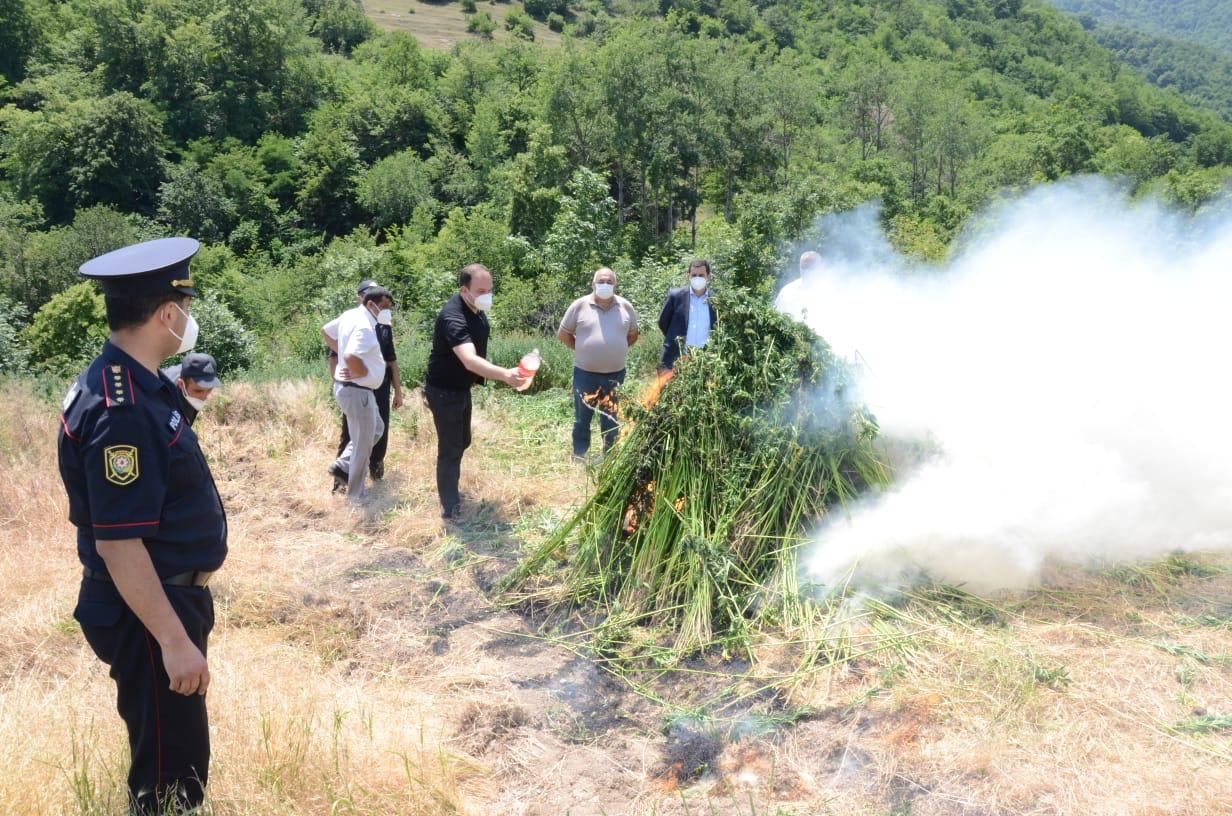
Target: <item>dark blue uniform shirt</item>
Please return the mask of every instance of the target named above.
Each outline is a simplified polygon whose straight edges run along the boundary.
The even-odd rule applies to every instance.
[[[192,570],[218,570],[227,554],[227,527],[221,500],[195,434],[181,412],[178,388],[163,375],[154,375],[108,340],[98,358],[79,376],[64,399],[58,443],[60,472],[68,494],[70,520],[78,529],[78,553],[84,566],[105,572],[105,564],[97,552],[96,540],[143,539],[160,579]]]

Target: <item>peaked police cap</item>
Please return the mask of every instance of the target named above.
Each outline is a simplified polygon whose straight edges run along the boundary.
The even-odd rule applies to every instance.
[[[173,292],[197,298],[188,264],[201,247],[197,240],[185,237],[171,237],[142,242],[109,252],[84,263],[79,269],[80,275],[99,281],[104,294],[125,297],[152,295]]]

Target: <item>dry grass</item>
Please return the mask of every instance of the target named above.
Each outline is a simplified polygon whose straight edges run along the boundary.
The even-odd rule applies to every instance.
[[[466,26],[469,17],[458,2],[421,2],[417,0],[368,0],[365,5],[366,14],[381,28],[387,30],[403,30],[413,34],[422,47],[437,50],[448,50],[458,43],[481,40],[480,36],[468,32]],[[504,22],[510,8],[521,8],[521,4],[477,1],[478,12],[487,12],[498,25],[492,36],[497,41],[510,41],[513,37],[504,27]],[[561,36],[542,23],[534,20],[533,27],[536,44],[552,46],[559,44]]]
[[[638,675],[640,694],[567,645],[581,639],[575,621],[548,631],[492,604],[485,591],[514,562],[520,537],[535,540],[585,489],[585,476],[568,462],[568,401],[500,394],[479,398],[473,446],[464,463],[463,490],[471,499],[464,524],[446,530],[439,521],[433,486],[434,439],[429,416],[416,397],[397,417],[386,479],[368,512],[352,513],[327,487],[337,419],[320,383],[287,382],[257,387],[236,382],[209,408],[197,425],[228,509],[232,553],[214,585],[219,621],[211,642],[214,812],[220,816],[295,814],[796,814],[1208,816],[1226,812],[1232,789],[1232,685],[1232,575],[1227,558],[1192,558],[1104,573],[1059,568],[1042,591],[987,602],[923,596],[893,607],[852,607],[842,625],[806,628],[764,640],[747,668],[708,656],[666,673]],[[118,813],[127,758],[111,684],[71,621],[78,569],[55,463],[56,406],[37,401],[21,383],[0,386],[0,712],[0,811],[20,814]],[[795,683],[773,694],[758,687],[786,677]],[[830,668],[820,656],[846,655]]]

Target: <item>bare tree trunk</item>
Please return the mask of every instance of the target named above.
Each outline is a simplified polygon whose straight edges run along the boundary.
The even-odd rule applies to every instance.
[[[625,176],[623,164],[617,161],[615,172],[615,177],[617,189],[617,212],[619,220],[623,224],[624,219],[625,185]]]
[[[643,162],[640,167],[641,194],[639,200],[639,207],[643,225],[647,224],[649,191],[647,187],[645,162]],[[653,234],[656,241],[658,240],[658,236],[657,211],[653,227]]]

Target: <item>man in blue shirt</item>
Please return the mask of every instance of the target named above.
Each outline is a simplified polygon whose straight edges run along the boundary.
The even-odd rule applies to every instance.
[[[660,366],[660,370],[672,370],[677,360],[691,348],[703,346],[716,322],[716,313],[709,301],[711,273],[709,261],[697,259],[691,262],[688,269],[688,286],[670,290],[660,315],[658,323],[664,337]]]
[[[215,613],[208,582],[227,554],[227,526],[221,500],[193,430],[182,413],[178,389],[158,368],[164,359],[194,347],[198,326],[188,310],[195,295],[188,262],[200,246],[193,238],[170,238],[140,243],[105,254],[81,266],[81,275],[99,281],[103,291],[110,335],[99,355],[72,385],[63,401],[57,454],[84,573],[74,614],[90,647],[108,667],[117,687],[116,704],[128,730],[131,758],[128,785],[132,812],[145,815],[183,812],[202,804],[209,771],[210,747],[205,697],[211,679],[205,652]]]

